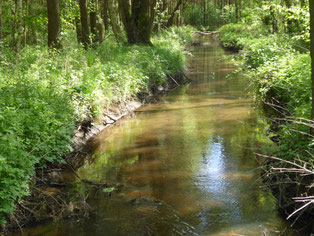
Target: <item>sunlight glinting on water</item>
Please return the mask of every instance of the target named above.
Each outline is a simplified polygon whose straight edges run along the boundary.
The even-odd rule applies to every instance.
[[[227,186],[228,184],[223,176],[225,173],[224,157],[225,158],[223,151],[223,144],[219,140],[220,138],[218,137],[216,142],[210,144],[209,153],[203,153],[202,166],[196,180],[200,189],[209,193],[210,194],[214,193],[219,195],[223,194],[227,192]]]

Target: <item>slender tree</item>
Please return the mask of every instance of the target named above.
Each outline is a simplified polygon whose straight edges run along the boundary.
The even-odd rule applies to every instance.
[[[242,16],[242,10],[241,12],[242,6],[242,0],[238,0],[238,8],[239,20]]]
[[[9,23],[11,28],[10,37],[10,43],[12,46],[15,45],[16,41],[16,36],[15,38],[16,32],[16,16],[17,8],[17,4],[15,4],[15,8],[16,9],[10,8],[10,14],[12,15],[13,21],[12,19],[10,23]]]
[[[112,28],[114,34],[116,39],[119,41],[121,40],[122,36],[122,31],[119,25],[118,19],[117,17],[118,15],[115,7],[114,2],[113,0],[107,0],[108,6],[108,10],[111,24]]]
[[[98,33],[98,42],[101,43],[104,41],[104,28],[102,23],[102,19],[101,21],[100,17],[97,17],[98,20],[96,21],[98,21],[96,26]]]
[[[51,48],[60,48],[61,46],[59,40],[61,29],[60,11],[59,6],[59,0],[47,0],[48,18],[48,46]]]
[[[24,32],[23,42],[23,46],[25,47],[27,43],[27,38],[28,28],[28,24],[27,26],[26,21],[24,21],[23,27],[24,29],[23,34]],[[26,16],[29,17],[29,6],[28,8],[29,4],[29,0],[25,0],[25,2],[26,8],[25,6],[26,12]]]
[[[239,4],[238,0],[234,0],[235,6],[236,21],[238,24],[239,20]]]
[[[291,10],[292,2],[291,0],[285,0],[285,5],[286,3],[287,8],[289,8],[287,16],[287,26],[288,24],[287,28],[288,32],[292,32],[293,30],[293,25],[292,27],[293,22],[290,16],[292,16],[294,14]]]
[[[80,22],[80,19],[77,15],[75,18],[75,25],[76,29],[77,41],[79,43],[83,43],[82,40],[82,34]]]
[[[18,14],[17,21],[17,30],[18,36],[17,34],[16,50],[18,54],[20,50],[22,42],[23,28],[22,22],[23,22],[23,8],[22,0],[17,0],[16,4],[17,14]]]
[[[310,26],[311,44],[310,42],[311,49],[311,56],[312,61],[311,59],[312,72],[311,76],[312,80],[312,110],[311,117],[313,121],[314,119],[314,2],[313,0],[309,0],[310,8]],[[312,128],[311,132],[314,133],[314,131]]]
[[[28,24],[27,41],[30,43],[37,44],[39,41],[38,37],[38,33],[36,29],[36,23],[32,22],[34,21],[29,21]],[[27,9],[28,15],[28,17],[32,19],[36,17],[36,0],[29,0],[28,7],[28,11]]]
[[[93,42],[97,42],[98,41],[97,30],[97,20],[95,0],[94,0],[91,2],[90,11],[90,26],[92,37]]]
[[[178,1],[175,7],[171,13],[169,19],[168,17],[167,27],[169,27],[173,25],[174,18],[176,13],[179,9],[183,2],[183,0],[178,0]],[[206,15],[205,11],[206,5],[206,1],[204,1],[204,25],[206,20],[205,19]]]
[[[79,0],[80,10],[81,26],[82,38],[82,42],[85,48],[86,50],[90,44],[90,37],[89,39],[90,33],[89,29],[88,8],[88,0]]]
[[[274,7],[271,5],[269,10],[270,12],[270,17],[271,15],[270,19],[272,26],[272,33],[277,33],[278,31],[278,26],[276,16],[274,11]],[[268,2],[271,3],[271,1]]]
[[[109,29],[108,13],[108,0],[103,0],[103,5],[102,9],[103,21],[105,28],[106,33]]]

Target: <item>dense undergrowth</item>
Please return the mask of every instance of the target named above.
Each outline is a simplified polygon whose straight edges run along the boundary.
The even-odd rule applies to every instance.
[[[192,40],[193,29],[189,26],[179,28],[172,28],[152,38],[153,46],[140,46],[118,45],[113,39],[109,39],[100,45],[85,51],[82,46],[77,45],[73,34],[63,35],[63,49],[57,52],[48,50],[45,46],[30,46],[23,49],[17,57],[10,49],[3,48],[0,58],[0,175],[0,224],[4,224],[6,215],[14,210],[15,204],[28,194],[28,186],[36,167],[41,168],[50,162],[62,162],[65,154],[71,151],[71,137],[76,125],[84,120],[97,118],[105,107],[114,102],[124,101],[136,95],[139,91],[148,90],[151,86],[162,84],[167,74],[174,74],[185,68],[185,56],[182,48]]]
[[[281,24],[282,29],[278,29],[273,17],[257,8],[256,12],[238,24],[228,24],[219,29],[221,41],[224,47],[241,52],[240,55],[242,64],[241,68],[250,79],[253,92],[257,102],[262,108],[269,120],[268,136],[277,144],[266,148],[265,153],[266,160],[263,166],[263,180],[278,200],[278,210],[291,220],[293,226],[297,221],[299,229],[313,232],[313,206],[312,202],[314,191],[313,185],[314,155],[314,137],[310,130],[314,125],[311,115],[312,94],[311,89],[311,58],[309,48],[309,20],[308,9],[289,9],[282,12],[296,12],[289,24]],[[279,6],[271,6],[274,8]]]
[[[243,65],[242,67],[247,73],[251,80],[256,100],[263,104],[264,110],[273,119],[269,130],[277,137],[275,141],[278,143],[278,147],[271,154],[287,160],[301,159],[311,162],[313,159],[314,138],[310,135],[311,117],[311,60],[307,40],[301,41],[293,35],[285,33],[271,33],[269,29],[260,22],[254,22],[248,23],[244,21],[242,24],[229,24],[220,28],[220,38],[223,45],[228,48],[235,50],[242,50],[241,56]]]

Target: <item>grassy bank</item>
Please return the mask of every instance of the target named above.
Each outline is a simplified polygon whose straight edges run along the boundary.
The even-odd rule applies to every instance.
[[[114,102],[122,102],[135,96],[138,92],[148,90],[152,87],[163,83],[167,74],[174,74],[185,68],[185,56],[182,48],[192,40],[192,28],[186,27],[182,28],[172,28],[156,36],[152,40],[154,46],[120,46],[113,39],[109,39],[100,45],[86,51],[75,43],[74,34],[63,35],[63,50],[56,52],[50,52],[45,46],[27,47],[22,50],[18,57],[5,47],[0,57],[0,171],[0,224],[4,224],[6,216],[14,210],[16,203],[22,201],[22,197],[28,194],[31,177],[35,172],[35,168],[42,168],[50,162],[63,162],[63,156],[71,151],[71,138],[77,124],[85,120],[98,118],[104,108]]]
[[[313,218],[313,208],[309,199],[313,199],[314,167],[314,138],[310,132],[310,127],[314,126],[311,116],[311,60],[309,49],[308,40],[302,40],[294,35],[283,33],[272,34],[261,22],[249,24],[245,23],[225,25],[219,29],[222,45],[233,50],[241,50],[242,68],[250,79],[256,101],[263,109],[269,119],[269,125],[268,136],[277,144],[267,148],[267,161],[265,167],[265,180],[278,200],[279,210],[293,222],[298,222],[303,229],[312,230]]]
[[[299,124],[301,122],[292,122],[291,120],[299,121],[300,119],[307,123],[306,120],[310,120],[311,108],[311,80],[310,76],[311,68],[311,60],[309,50],[305,47],[300,47],[300,42],[296,40],[288,34],[268,34],[266,29],[258,25],[248,25],[243,23],[226,25],[220,28],[220,37],[222,42],[225,47],[243,51],[242,56],[242,67],[251,79],[255,97],[264,107],[264,111],[273,118],[276,123],[276,135],[279,133],[279,138],[278,143],[279,149],[274,153],[280,158],[292,160],[300,156],[304,160],[312,160],[313,156],[307,152],[313,153],[313,139],[309,135],[309,124]]]

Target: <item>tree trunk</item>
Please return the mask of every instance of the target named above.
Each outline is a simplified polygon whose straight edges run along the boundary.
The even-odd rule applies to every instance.
[[[235,9],[236,19],[236,23],[240,22],[239,21],[239,7],[238,0],[235,0]]]
[[[11,8],[10,11],[13,19],[10,23],[11,28],[10,37],[10,44],[12,47],[16,46],[16,27],[17,21],[16,16],[17,8],[17,4],[15,4],[15,9]]]
[[[312,70],[311,68],[312,75],[311,73],[312,85],[312,106],[311,119],[314,120],[314,4],[313,0],[309,0],[310,8],[310,26],[311,44],[310,42],[311,50],[311,59],[312,59],[311,64]],[[311,133],[313,134],[314,133],[314,129],[311,129]]]
[[[238,8],[239,19],[241,19],[242,15],[241,8],[242,10],[242,0],[237,0],[239,1],[238,4],[239,5]]]
[[[179,8],[181,5],[183,1],[184,0],[179,0],[177,3],[176,7],[174,9],[170,15],[170,16],[167,23],[167,27],[171,27],[173,24],[173,20],[176,13],[179,9]],[[206,1],[204,1],[204,16],[203,14],[204,19],[203,20],[205,25],[205,7]]]
[[[89,36],[90,36],[88,20],[88,10],[87,3],[88,5],[88,0],[79,0],[80,10],[81,23],[82,37],[82,42],[84,46],[85,50],[86,49],[88,48],[90,44],[90,40]]]
[[[61,29],[60,13],[59,6],[59,0],[47,0],[48,18],[48,46],[51,48],[60,48],[61,46],[59,40]]]
[[[24,32],[23,45],[25,47],[27,43],[27,40],[28,28],[25,21],[24,22],[24,27],[23,25],[24,29]],[[26,6],[26,16],[29,17],[29,4],[28,0],[25,0]]]
[[[290,34],[293,30],[293,25],[292,27],[293,21],[288,17],[294,14],[290,9],[288,11],[287,27],[287,30]],[[286,7],[289,8],[291,8],[292,4],[291,0],[285,0]]]
[[[75,20],[75,25],[76,29],[77,41],[78,43],[82,43],[82,34],[80,22],[79,16],[78,18],[76,15]]]
[[[97,26],[98,36],[98,42],[101,43],[104,41],[104,28],[102,23],[98,22],[96,28]]]
[[[30,43],[35,44],[39,43],[38,34],[36,30],[36,23],[32,22],[29,22],[28,26],[27,37],[27,42]],[[36,0],[29,0],[28,7],[28,16],[32,18],[33,17],[34,17],[35,8],[33,7],[36,3]]]
[[[127,34],[128,42],[131,44],[151,44],[150,37],[152,29],[155,12],[154,8],[156,4],[156,0],[152,0],[152,3],[148,0],[132,0],[132,5],[129,4],[129,0],[119,0],[119,7],[122,14],[122,20]]]
[[[105,28],[106,33],[109,29],[108,13],[108,0],[103,0],[103,21]]]
[[[22,10],[23,5],[22,4],[22,0],[17,0],[16,4],[17,8],[18,17],[17,22],[17,27],[18,33],[16,45],[16,52],[19,53],[21,48],[22,39],[23,31],[22,20],[23,22],[23,14]]]
[[[277,21],[276,17],[273,11],[273,7],[271,5],[270,10],[271,20],[272,28],[272,32],[273,34],[278,32],[278,28]]]
[[[114,34],[117,41],[120,41],[122,38],[122,31],[120,27],[118,22],[117,13],[114,5],[114,1],[112,0],[107,0],[108,6],[108,10],[110,18],[112,29]]]
[[[90,25],[92,37],[93,42],[97,42],[98,41],[97,36],[97,21],[96,12],[92,11],[91,13],[90,11]]]
[[[93,42],[97,42],[98,41],[97,30],[97,20],[96,11],[95,0],[93,0],[92,4],[94,4],[89,8],[91,9],[90,12],[90,26],[92,37]]]

